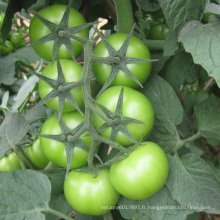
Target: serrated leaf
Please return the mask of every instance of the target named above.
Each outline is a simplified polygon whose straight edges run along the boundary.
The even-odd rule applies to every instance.
[[[183,109],[181,104],[177,96],[171,86],[163,79],[157,75],[151,75],[150,77],[144,85],[144,89],[140,91],[147,96],[151,103],[153,107],[155,116],[154,128],[149,137],[149,139],[155,142],[161,146],[165,151],[169,151],[175,146],[179,139],[179,137],[176,129],[176,125],[180,124],[183,118]]]
[[[49,204],[51,187],[50,183],[48,179],[45,175],[35,171],[31,170],[16,170],[12,173],[6,172],[0,172],[0,195],[1,199],[0,208],[0,219],[3,220],[5,219],[10,220],[20,220],[22,219],[27,220],[31,219],[32,220],[45,220],[45,216],[42,212],[47,209]]]
[[[191,21],[186,23],[184,27],[181,29],[178,40],[183,43],[185,50],[191,54],[195,63],[201,65],[207,72],[209,76],[214,78],[220,88],[220,73],[219,75],[220,68],[219,64],[220,54],[220,43],[219,45],[220,37],[220,22],[212,22],[204,25],[198,21]]]
[[[162,77],[171,85],[176,92],[178,92],[179,91],[181,87],[185,82],[190,83],[194,82],[199,79],[199,74],[201,71],[201,66],[194,64],[192,57],[192,56],[184,51],[182,51],[171,58],[167,61],[164,67],[161,72],[160,71]]]
[[[198,124],[198,128],[201,133],[201,135],[207,138],[210,137],[216,138],[220,140],[220,100],[218,99],[213,99],[209,98],[202,102],[198,105],[195,108]]]
[[[179,205],[175,200],[173,200],[167,188],[163,187],[161,190],[152,196],[146,199],[137,201],[125,198],[126,197],[121,197],[121,198],[118,203],[118,207],[122,216],[126,219],[140,219],[141,214],[145,214],[143,219],[155,220],[153,219],[162,220],[185,220],[187,215],[193,212],[193,211],[185,209],[178,209]]]
[[[142,9],[146,11],[155,11],[160,9],[160,6],[158,0],[152,0],[154,1],[150,0],[138,0],[139,4],[140,4],[141,8]]]
[[[181,206],[190,207],[197,212],[201,211],[209,213],[214,213],[219,214],[220,210],[219,203],[220,205],[220,182],[217,178],[213,173],[207,164],[200,158],[192,154],[187,154],[182,157],[181,160],[175,156],[173,157],[169,156],[168,159],[169,159],[170,169],[168,178],[166,184],[172,196]]]
[[[0,59],[0,83],[3,84],[7,85],[11,85],[16,81],[15,74],[15,68],[13,56],[11,54],[7,56]]]
[[[26,113],[25,117],[29,122],[30,124],[34,122],[43,118],[47,118],[47,108],[43,106],[39,106],[35,108],[33,108]]]
[[[173,56],[178,48],[178,44],[175,39],[171,32],[169,31],[166,35],[166,39],[164,44],[164,48],[163,55],[166,56]]]
[[[17,48],[15,52],[13,53],[12,54],[14,58],[14,62],[19,61],[23,61],[24,63],[29,65],[31,63],[35,63],[39,61],[39,63],[41,59],[36,53],[32,47],[20,47],[22,48]]]
[[[202,15],[206,4],[206,0],[193,1],[191,0],[159,0],[159,2],[164,14],[170,30],[175,37],[176,38],[177,37],[180,30],[185,23],[192,20],[200,20],[200,19]]]
[[[29,124],[29,123],[25,118],[25,117],[16,113],[12,113],[14,114],[10,114],[6,115],[6,117],[0,127],[0,158],[2,158],[7,150],[11,149],[12,148],[17,144],[18,144],[21,139],[25,136],[28,130]]]
[[[39,79],[34,75],[32,76],[26,80],[20,88],[15,98],[14,97],[14,102],[12,106],[12,109],[15,110],[19,108],[22,104],[30,95],[34,89],[36,84],[38,83]]]

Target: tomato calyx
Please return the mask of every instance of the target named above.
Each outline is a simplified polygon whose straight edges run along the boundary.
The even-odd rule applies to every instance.
[[[58,80],[54,80],[44,76],[38,73],[34,72],[31,72],[34,74],[53,88],[53,90],[44,98],[36,105],[36,107],[44,104],[50,100],[58,96],[59,102],[58,120],[59,122],[62,114],[64,100],[67,99],[75,108],[79,113],[83,114],[80,109],[78,105],[71,95],[70,96],[69,90],[76,87],[80,86],[83,84],[82,80],[80,80],[76,82],[70,83],[66,83],[65,81],[63,71],[59,60],[57,57],[57,64],[58,76]],[[64,88],[66,89],[61,89]]]
[[[110,140],[115,141],[116,137],[120,131],[121,132],[133,143],[135,144],[139,144],[138,143],[135,139],[130,133],[126,127],[127,124],[141,124],[145,125],[142,121],[135,119],[123,116],[122,115],[123,95],[123,91],[124,91],[123,87],[122,87],[118,100],[118,101],[115,113],[113,113],[106,108],[95,100],[93,100],[96,105],[101,109],[108,118],[112,120],[112,123],[109,124],[106,122],[99,128],[97,130],[98,133],[110,127],[112,128],[111,131],[111,135]]]
[[[77,136],[74,141],[75,142],[69,141],[69,136],[73,136],[79,133],[79,132],[82,128],[84,124],[84,121],[72,130],[66,126],[62,119],[60,119],[59,124],[62,131],[62,133],[58,135],[39,134],[40,137],[42,137],[53,140],[58,141],[64,143],[67,157],[67,167],[66,172],[68,175],[68,171],[69,172],[72,159],[72,154],[75,147],[81,148],[83,150],[87,152],[91,151],[90,150],[90,148],[80,139],[80,135],[77,135]],[[94,156],[99,160],[100,160],[99,156],[94,152]],[[97,147],[97,142],[95,142],[96,145]]]
[[[106,47],[108,51],[109,55],[109,57],[104,57],[107,58],[114,58],[118,59],[118,61],[112,63],[112,67],[111,72],[109,77],[106,81],[98,94],[98,96],[106,89],[107,89],[115,78],[119,70],[123,71],[127,76],[133,80],[142,88],[143,88],[142,84],[140,82],[130,71],[127,66],[127,64],[138,63],[151,62],[155,60],[148,59],[144,59],[131,57],[127,57],[126,54],[129,44],[134,28],[134,26],[131,31],[122,45],[118,51],[114,49],[111,45],[103,35],[102,33],[98,32],[98,33]],[[95,63],[96,61],[94,60],[93,62]]]
[[[59,25],[53,23],[39,15],[35,12],[33,11],[32,13],[47,27],[51,30],[51,33],[41,38],[31,45],[33,46],[49,41],[54,40],[54,43],[52,55],[52,64],[56,58],[56,55],[60,45],[64,44],[68,50],[73,60],[75,61],[75,58],[74,53],[72,49],[72,45],[70,39],[63,35],[59,33],[62,32],[67,31],[73,35],[77,33],[77,32],[86,28],[93,25],[94,23],[95,22],[88,23],[74,27],[72,27],[68,28],[68,22],[71,5],[70,3],[69,3],[65,12],[61,20]],[[79,37],[75,36],[77,41]],[[72,36],[73,39],[75,37],[73,36]]]

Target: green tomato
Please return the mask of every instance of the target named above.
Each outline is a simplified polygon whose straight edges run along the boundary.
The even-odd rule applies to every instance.
[[[74,61],[65,59],[61,59],[60,61],[64,77],[66,83],[69,82],[75,82],[80,80],[82,76],[83,67],[79,64],[76,64]],[[45,68],[42,73],[42,75],[54,80],[57,80],[58,78],[57,62],[56,60],[53,64],[49,63]],[[82,87],[80,86],[75,88],[74,88],[69,91],[71,96],[75,100],[79,107],[82,107],[84,103],[83,98],[83,94]],[[53,89],[52,87],[48,85],[45,81],[41,80],[39,80],[39,94],[41,98],[42,99],[46,97]],[[47,102],[46,105],[53,110],[59,111],[59,102],[58,97],[55,97]],[[66,98],[63,105],[63,112],[69,112],[75,110],[75,108]]]
[[[160,19],[158,20],[162,23],[156,22],[152,20],[151,29],[150,28],[148,38],[154,40],[165,40],[166,38],[166,36],[169,31],[168,27],[164,24],[163,23],[164,19]]]
[[[136,119],[141,121],[146,125],[140,124],[127,124],[126,127],[132,136],[138,141],[145,137],[149,133],[152,128],[154,120],[154,114],[152,106],[148,99],[141,93],[135,90],[128,87],[124,87],[123,101],[122,108],[122,116]],[[97,102],[98,102],[112,112],[115,113],[116,108],[120,92],[122,87],[120,86],[115,86],[107,89],[97,98]],[[123,133],[119,132],[116,137],[115,141],[124,146],[131,145],[132,143]],[[93,119],[93,123],[95,128],[101,127],[105,122],[98,116],[94,114]],[[104,137],[110,139],[111,135],[111,128],[108,128],[99,133]],[[98,111],[102,112],[97,106],[95,107],[100,110]]]
[[[45,137],[40,137],[40,141],[41,147],[45,156],[51,161],[55,164],[62,167],[66,167],[67,160],[66,155],[65,147],[64,143],[50,139],[44,138]],[[41,129],[41,134],[50,135],[57,135],[62,134],[62,131],[57,119],[58,118],[54,115],[53,115],[46,120]],[[76,146],[73,151],[72,156],[71,168],[78,168],[83,166],[87,164],[88,154],[88,152]],[[62,114],[61,118],[66,126],[71,129],[73,129],[77,127],[80,123],[84,121],[84,116],[82,116],[79,112],[75,111],[74,112],[66,113]],[[83,133],[80,138],[88,147],[90,147],[92,143],[92,139],[91,138],[88,134],[88,132]],[[89,136],[84,136],[87,135]]]
[[[0,54],[5,55],[7,55],[12,52],[13,48],[13,46],[11,42],[7,40],[6,42],[5,40],[5,44],[7,47],[0,45]]]
[[[40,169],[44,169],[48,163],[49,161],[45,156],[42,150],[40,142],[40,140],[39,138],[35,140],[32,146],[26,147],[26,154],[27,156],[36,167]]]
[[[0,171],[12,172],[13,170],[18,169],[22,169],[21,165],[20,164],[16,154],[14,153],[16,152],[13,152],[9,154],[10,155],[5,156],[1,159],[0,160]]]
[[[58,25],[60,23],[67,6],[63,5],[53,5],[45,8],[39,11],[38,14],[49,21]],[[30,24],[29,31],[30,40],[32,44],[41,38],[51,33],[51,30],[47,27],[35,16],[32,20]],[[49,61],[53,60],[52,59],[52,54],[54,42],[55,41],[51,40],[40,44],[33,47],[39,56]],[[86,23],[85,19],[83,17],[78,11],[71,7],[70,11],[68,23],[68,27],[75,27]],[[71,39],[72,49],[73,47],[74,54],[76,58],[80,56],[83,50],[83,47],[81,43],[75,40]],[[64,44],[63,44],[59,47],[58,52],[58,57],[61,59],[72,59],[72,58],[68,50]],[[86,28],[77,32],[75,35],[82,38],[87,38],[89,33],[89,32],[88,28]]]
[[[133,149],[133,151],[125,158],[117,162],[111,166],[110,171],[110,179],[113,186],[120,194],[126,197],[134,200],[138,200],[145,199],[149,197],[159,191],[165,183],[168,175],[169,167],[168,160],[163,150],[156,144],[152,142],[144,142]]]
[[[66,198],[68,202],[74,210],[83,214],[92,215],[102,215],[110,211],[110,207],[115,206],[118,201],[120,196],[113,187],[110,181],[109,176],[109,169],[100,169],[98,176],[94,178],[94,175],[90,173],[85,173],[81,172],[71,171],[68,175],[64,183],[64,191]]]
[[[18,33],[13,33],[10,38],[11,43],[15,46],[21,45],[20,44],[22,39],[20,34]]]
[[[150,53],[148,49],[144,43],[136,37],[132,36],[126,53],[126,57],[138,58],[147,59],[151,59]],[[127,67],[134,76],[139,80],[141,84],[145,82],[149,75],[151,70],[152,62],[146,62],[144,63],[139,63],[127,64]],[[106,81],[110,75],[112,69],[112,65],[101,63],[93,63],[93,70],[94,74],[99,82],[103,85]],[[112,82],[111,86],[117,85],[121,85],[133,88],[139,87],[139,85],[125,74],[123,71],[119,70],[116,76]],[[124,42],[128,35],[123,33],[117,33],[106,37],[108,41],[115,50],[118,51]],[[95,55],[101,57],[105,57],[109,56],[108,50],[102,41],[96,45],[94,52]]]

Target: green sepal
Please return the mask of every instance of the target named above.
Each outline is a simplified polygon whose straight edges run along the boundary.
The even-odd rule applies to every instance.
[[[75,100],[72,97],[69,92],[69,90],[75,87],[82,85],[82,81],[78,82],[70,83],[65,83],[65,81],[61,65],[59,60],[57,57],[57,65],[58,75],[58,79],[56,80],[51,79],[33,71],[30,71],[42,80],[46,82],[47,84],[53,88],[53,90],[43,99],[34,107],[36,107],[44,104],[50,100],[56,97],[58,97],[59,103],[58,117],[58,121],[59,121],[63,111],[63,104],[66,98],[68,100],[81,115],[83,115],[83,114]],[[60,91],[59,88],[68,86],[72,84],[71,88],[67,89],[64,91]]]
[[[97,31],[107,49],[109,54],[109,57],[119,57],[121,60],[121,62],[117,63],[113,63],[110,75],[104,84],[97,96],[98,96],[106,89],[107,89],[115,78],[119,70],[123,71],[126,75],[134,81],[142,88],[143,88],[142,84],[139,81],[130,71],[127,66],[127,64],[137,63],[152,62],[157,60],[145,59],[128,57],[126,57],[126,54],[132,34],[134,30],[134,25],[132,29],[126,39],[118,51],[115,50],[110,44],[104,36],[103,34],[98,31]]]

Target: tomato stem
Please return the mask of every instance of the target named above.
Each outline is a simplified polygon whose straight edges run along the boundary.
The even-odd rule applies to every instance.
[[[117,32],[120,33],[130,33],[131,28],[132,30],[133,22],[133,13],[132,9],[131,2],[130,0],[114,0],[116,10],[117,18]]]
[[[178,150],[184,146],[186,146],[184,145],[188,142],[191,142],[201,137],[201,134],[199,130],[197,133],[190,137],[184,140],[180,140],[177,144],[175,148],[175,150]]]
[[[42,210],[42,212],[49,213],[64,219],[67,220],[73,220],[75,219],[71,217],[62,213],[57,211],[53,209],[47,208],[49,209]]]

